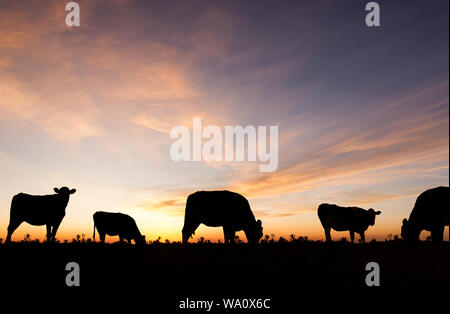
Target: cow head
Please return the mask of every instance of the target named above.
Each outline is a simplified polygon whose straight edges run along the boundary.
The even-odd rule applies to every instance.
[[[64,186],[59,189],[55,187],[54,190],[57,194],[64,195],[70,196],[68,195],[73,194],[76,192],[76,189],[73,189],[69,190],[69,188]]]
[[[146,244],[146,240],[145,235],[138,235],[135,239],[136,246],[137,245],[142,245]]]
[[[263,231],[262,233],[263,227],[262,229],[262,224],[261,220],[257,220],[255,223],[250,226],[249,227],[247,231],[245,232],[246,234],[247,239],[250,244],[257,244],[262,236],[263,236]]]
[[[369,218],[369,225],[373,226],[375,223],[375,216],[381,214],[381,211],[375,211],[375,210],[371,208],[368,210]]]
[[[418,240],[420,233],[413,223],[412,223],[405,218],[404,218],[402,222],[401,233],[401,237],[406,240],[409,241],[414,241]]]

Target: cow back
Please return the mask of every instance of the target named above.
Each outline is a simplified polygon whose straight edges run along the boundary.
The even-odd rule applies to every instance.
[[[138,236],[141,236],[136,223],[134,219],[128,215],[120,213],[96,212],[93,217],[95,225],[100,232],[105,233],[112,236],[117,235],[125,237],[134,239]]]
[[[326,228],[330,227],[338,231],[352,230],[357,231],[364,231],[368,228],[369,222],[369,215],[367,211],[361,208],[355,207],[343,207],[333,204],[321,204],[318,209],[318,215],[322,225]]]
[[[425,229],[430,230],[433,225],[441,225],[439,224],[449,225],[450,199],[450,192],[449,187],[437,187],[426,191],[419,195],[417,199],[414,207],[410,215],[409,220],[412,223]]]
[[[241,229],[255,223],[255,218],[251,210],[247,199],[240,194],[229,191],[200,191],[189,195],[186,205],[185,218],[193,218],[198,220],[208,226],[222,226],[226,225],[235,227]]]
[[[11,204],[11,217],[18,218],[35,225],[40,225],[54,222],[60,220],[65,214],[65,210],[68,203],[69,197],[68,195],[53,194],[54,195],[31,195],[23,193],[19,193],[13,197]]]

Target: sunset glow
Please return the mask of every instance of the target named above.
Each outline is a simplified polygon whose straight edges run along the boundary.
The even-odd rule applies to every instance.
[[[120,212],[132,215],[147,240],[164,239],[180,241],[187,195],[200,190],[231,190],[244,195],[249,201],[255,216],[263,221],[264,234],[288,237],[293,234],[319,240],[326,238],[317,216],[317,205],[325,203],[372,208],[383,212],[366,234],[366,239],[384,240],[390,234],[399,236],[402,218],[409,216],[417,196],[427,189],[449,184],[449,132],[448,19],[436,18],[448,14],[448,2],[444,8],[427,5],[405,8],[398,4],[387,2],[383,24],[390,31],[368,29],[363,22],[361,4],[347,10],[340,9],[339,0],[322,9],[297,2],[288,6],[269,2],[232,1],[212,2],[182,1],[177,2],[118,0],[92,1],[80,0],[82,27],[70,28],[65,24],[65,1],[0,1],[0,238],[5,239],[12,196],[20,192],[38,195],[53,193],[53,188],[65,186],[78,189],[71,198],[57,236],[60,241],[73,239],[79,233],[91,238],[93,231],[92,214],[98,210]],[[175,163],[168,154],[174,141],[168,134],[176,124],[192,128],[193,117],[200,117],[205,125],[279,126],[278,168],[273,172],[259,172],[260,162],[193,161]],[[34,238],[44,239],[45,227],[23,223],[14,234],[13,241],[19,241],[28,233]],[[201,226],[194,235],[215,241],[223,239],[222,229]],[[348,237],[348,232],[333,233],[334,238]],[[417,19],[418,14],[425,14],[427,18]],[[402,11],[401,19],[394,14]]]

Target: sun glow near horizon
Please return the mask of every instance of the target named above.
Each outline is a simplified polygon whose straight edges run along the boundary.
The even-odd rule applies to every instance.
[[[78,29],[70,29],[64,24],[65,4],[60,1],[8,1],[0,3],[0,238],[6,238],[11,198],[20,192],[38,195],[51,194],[53,187],[67,186],[78,190],[71,198],[56,238],[69,241],[80,233],[92,238],[92,214],[98,210],[127,213],[133,217],[148,240],[180,240],[186,197],[197,190],[231,190],[242,194],[249,200],[255,216],[263,221],[264,234],[287,237],[292,234],[319,240],[325,238],[316,211],[320,203],[334,203],[345,206],[372,207],[382,211],[374,226],[368,229],[367,238],[381,240],[400,233],[401,220],[409,215],[417,196],[424,190],[449,183],[449,133],[448,18],[441,17],[449,9],[427,8],[430,18],[415,21],[424,4],[412,5],[406,9],[399,4],[385,3],[386,11],[401,12],[402,21],[386,16],[383,24],[390,31],[369,31],[359,18],[359,6],[349,3],[345,11],[325,6],[318,12],[299,2],[285,7],[265,2],[257,4],[271,10],[271,27],[267,28],[267,19],[253,3],[162,3],[157,4],[139,1],[78,1],[83,11],[82,24]],[[192,129],[193,117],[201,117],[206,125],[279,126],[278,168],[272,173],[259,173],[258,162],[173,162],[168,153],[174,141],[168,134],[173,126],[182,125]],[[17,242],[28,233],[34,238],[44,239],[45,227],[34,227],[23,223],[12,237]],[[194,236],[223,241],[222,229],[201,227]],[[333,238],[349,237],[347,233],[334,233]]]

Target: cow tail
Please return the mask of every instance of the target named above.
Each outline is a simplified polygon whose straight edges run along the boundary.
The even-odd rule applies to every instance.
[[[95,222],[94,220],[94,225],[93,238],[94,243],[95,241],[95,231],[96,227]]]

